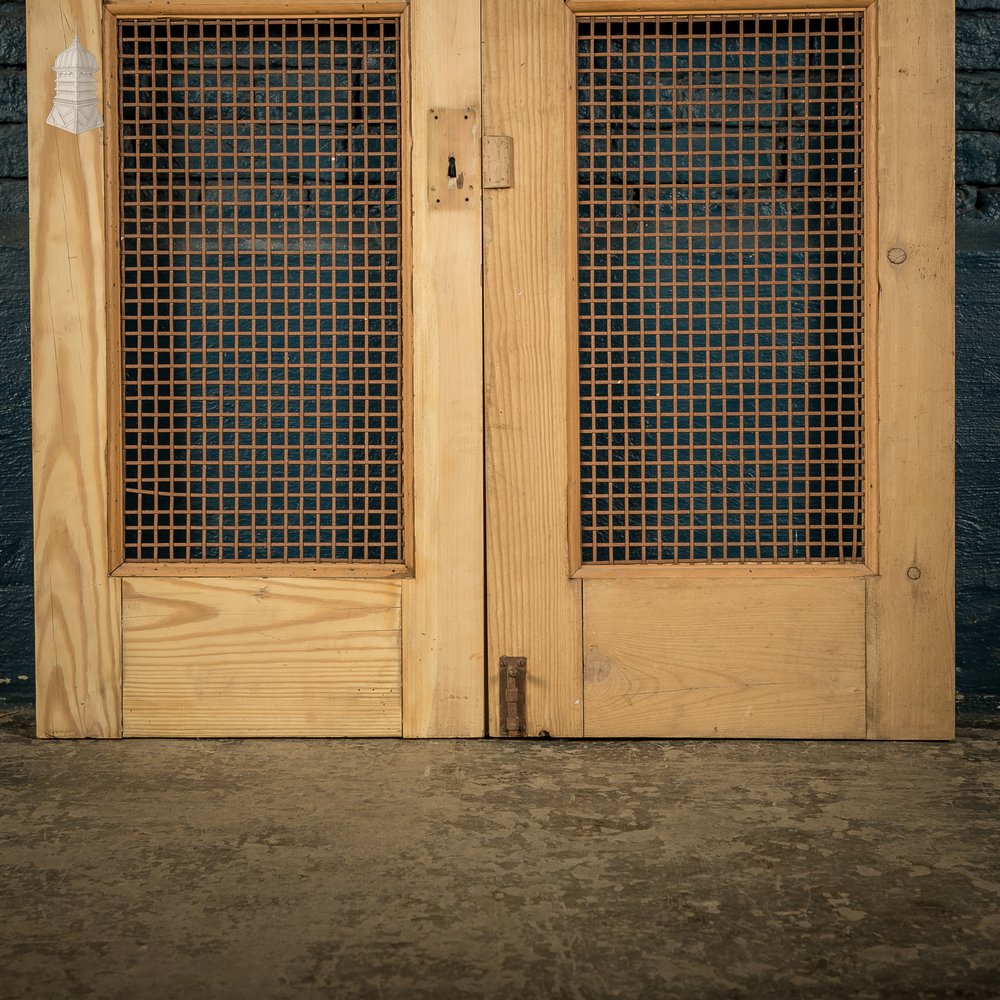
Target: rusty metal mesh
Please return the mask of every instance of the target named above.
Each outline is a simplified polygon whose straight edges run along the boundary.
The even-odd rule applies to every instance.
[[[118,20],[124,540],[125,560],[398,563],[403,556],[399,23],[397,19],[125,19]]]
[[[859,562],[862,558],[863,498],[862,409],[862,15],[861,14],[580,17],[577,34],[577,97],[580,465],[583,564],[750,562]]]

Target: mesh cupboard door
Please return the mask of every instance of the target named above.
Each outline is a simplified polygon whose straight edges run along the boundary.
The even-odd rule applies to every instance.
[[[484,125],[487,133],[512,135],[517,162],[513,188],[486,193],[486,280],[489,663],[510,655],[527,657],[526,728],[530,735],[944,738],[953,734],[952,6],[949,0],[823,4],[487,0],[484,6]],[[498,686],[494,677],[491,728],[498,731]]]
[[[456,153],[463,179],[477,176],[479,17],[450,2],[280,3],[79,1],[74,10],[83,43],[101,56],[105,131],[73,136],[44,125],[53,58],[67,44],[64,11],[40,2],[29,5],[30,42],[38,618],[39,731],[44,735],[482,735],[481,319],[479,189],[473,182],[444,206],[428,192],[448,182],[449,156]],[[443,107],[454,110],[447,154],[429,124]],[[456,260],[468,276],[457,290],[452,279]],[[443,44],[453,56],[445,67],[435,54]]]

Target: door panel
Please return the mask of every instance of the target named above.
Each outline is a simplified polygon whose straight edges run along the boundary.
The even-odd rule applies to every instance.
[[[137,578],[123,581],[123,620],[124,732],[126,736],[290,736],[311,734],[401,736],[401,584],[396,581],[347,581]]]
[[[899,0],[879,0],[843,10],[760,2],[745,14],[734,4],[630,3],[545,0],[486,0],[484,98],[488,131],[510,132],[517,157],[514,188],[488,193],[486,208],[487,439],[490,657],[527,656],[527,732],[567,719],[559,735],[878,737],[903,705],[908,722],[889,727],[897,738],[952,732],[951,503],[950,279],[938,268],[950,246],[949,5],[935,2],[932,43]],[[897,81],[918,74],[924,118],[942,144],[902,155],[901,115],[917,133],[917,107],[884,82],[891,65]],[[901,496],[895,484],[919,466],[935,486]],[[927,270],[904,272],[905,244],[930,257]],[[936,225],[944,235],[934,249],[920,241]],[[930,584],[915,553],[933,553]],[[908,294],[929,310],[919,320],[904,299]],[[933,626],[918,625],[918,607],[925,601]],[[902,615],[878,598],[883,592],[902,602]],[[922,422],[932,409],[941,419],[933,430]],[[579,615],[564,595],[582,595]]]
[[[863,738],[865,734],[865,584],[863,580],[796,582],[716,579],[692,584],[679,581],[587,581],[584,585],[585,731],[588,736],[658,736],[668,732],[703,737],[724,735],[769,738]]]
[[[863,14],[794,16],[589,16],[576,19],[576,112],[579,375],[575,381],[578,491],[576,502],[582,568],[664,565],[859,565],[863,563],[863,304],[862,257]]]
[[[37,587],[52,599],[37,619],[40,734],[120,736],[142,734],[474,736],[483,734],[483,649],[481,192],[470,184],[460,205],[433,212],[426,195],[430,183],[449,183],[447,153],[429,162],[426,122],[433,106],[467,108],[479,120],[479,14],[452,0],[381,0],[332,4],[76,0],[67,10],[28,4],[34,122],[44,123],[53,63],[77,17],[83,44],[100,55],[106,132],[76,136],[33,123],[31,160],[36,434],[52,461],[36,463]],[[478,175],[478,132],[471,132],[458,169]],[[45,208],[54,181],[61,188],[58,232]],[[107,644],[92,639],[106,612],[113,623]],[[68,327],[45,321],[66,311]]]
[[[863,12],[812,15],[694,16],[589,16],[576,19],[576,95],[579,375],[578,379],[580,574],[584,579],[585,735],[864,736],[865,584],[816,575],[829,569],[864,574],[863,191],[864,65]],[[703,568],[734,571],[744,578],[706,581],[697,575]],[[662,586],[648,578],[680,567],[683,575]],[[782,572],[783,579],[754,579],[758,565]]]
[[[112,391],[112,470],[111,532],[115,570],[122,574],[212,575],[360,572],[379,576],[406,571],[410,537],[410,407],[403,390],[411,368],[408,346],[409,302],[400,261],[411,257],[400,218],[408,189],[402,79],[407,70],[400,17],[292,18],[107,17],[107,54],[115,97],[108,123],[109,209],[119,245],[108,322],[122,333]]]

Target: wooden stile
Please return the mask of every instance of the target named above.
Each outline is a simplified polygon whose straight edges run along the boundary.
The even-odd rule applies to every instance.
[[[424,194],[428,189],[428,117],[431,108],[480,108],[481,41],[479,7],[460,0],[414,0],[411,10],[413,229],[412,287],[414,320],[413,461],[418,477],[415,487],[415,578],[404,583],[403,732],[408,737],[466,737],[484,734],[483,649],[484,645],[483,476],[482,345],[482,192],[478,190],[455,208],[433,209]],[[446,176],[447,158],[437,167]]]
[[[108,430],[106,409],[105,234],[103,137],[97,130],[76,136],[45,124],[52,97],[52,68],[56,55],[69,44],[75,22],[82,43],[93,52],[101,52],[101,6],[97,0],[75,0],[66,4],[29,0],[27,11],[33,430],[32,435],[35,523],[36,725],[40,737],[116,737],[121,736],[120,584],[107,575],[108,536],[106,515]]]
[[[879,739],[948,739],[954,736],[954,157],[954,5],[948,0],[935,0],[916,6],[906,0],[879,0],[877,7],[878,69],[878,400],[879,575],[869,583],[868,735]],[[906,259],[893,264],[889,253],[901,249]]]
[[[568,42],[572,17],[562,5],[541,0],[485,0],[484,37],[495,42],[484,49],[484,127],[490,132],[512,136],[517,157],[515,186],[487,193],[484,219],[486,321],[485,345],[487,444],[487,546],[490,732],[499,733],[496,705],[500,656],[524,656],[527,660],[526,732],[530,735],[582,736],[581,583],[570,578],[568,468],[570,429],[566,373],[575,336],[567,322],[566,262],[575,231],[567,200],[568,180],[573,173],[572,52]]]

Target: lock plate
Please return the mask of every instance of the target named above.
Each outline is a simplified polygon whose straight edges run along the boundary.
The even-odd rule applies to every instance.
[[[481,200],[481,155],[479,137],[478,115],[475,108],[431,108],[428,114],[427,150],[428,197],[431,210],[477,210]]]

